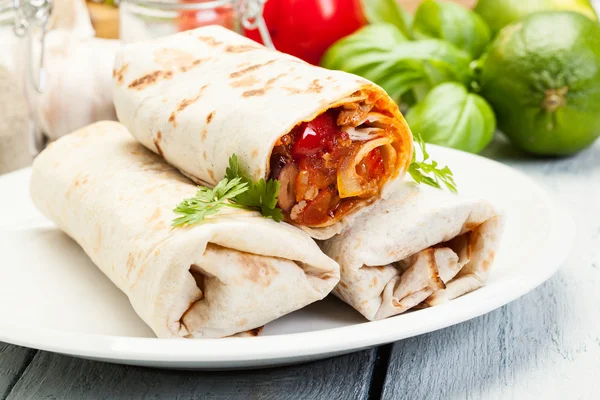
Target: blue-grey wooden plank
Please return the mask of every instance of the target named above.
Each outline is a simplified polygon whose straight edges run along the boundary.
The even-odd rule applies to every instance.
[[[17,381],[25,369],[32,359],[36,351],[31,349],[12,345],[0,342],[0,399],[4,399]]]
[[[80,359],[40,351],[7,397],[11,400],[23,400],[44,398],[65,400],[75,399],[239,399],[364,399],[368,397],[369,385],[377,351],[373,349],[326,360],[294,366],[248,371],[214,372],[164,370],[118,365]]]

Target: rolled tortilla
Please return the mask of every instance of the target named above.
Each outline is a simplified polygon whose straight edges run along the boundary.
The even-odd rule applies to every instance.
[[[279,203],[288,221],[305,228],[316,238],[328,238],[341,231],[347,216],[381,196],[382,188],[393,178],[404,173],[410,162],[412,153],[412,135],[397,106],[379,86],[354,75],[315,67],[289,55],[270,50],[223,27],[209,26],[148,41],[137,42],[123,47],[117,55],[114,70],[114,100],[118,118],[142,144],[160,155],[196,182],[214,185],[224,176],[229,158],[234,152],[253,179],[275,178],[281,181]]]
[[[171,211],[179,202],[194,195],[196,187],[173,168],[135,141],[123,126],[115,122],[100,122],[66,136],[53,143],[35,160],[31,184],[31,197],[40,211],[77,242],[107,277],[127,295],[134,309],[159,337],[213,338],[227,336],[257,328],[283,315],[305,306],[326,296],[339,280],[339,266],[324,254],[307,234],[290,225],[269,220],[257,213],[226,207],[204,223],[185,228],[171,228],[171,222],[176,215]]]
[[[357,217],[343,233],[322,243],[322,250],[341,265],[341,280],[333,292],[370,320],[381,319],[404,312],[416,306],[431,306],[446,302],[481,287],[485,282],[496,253],[503,226],[503,219],[491,204],[483,200],[463,198],[431,187],[405,182],[398,186],[396,191],[387,199],[377,203]]]

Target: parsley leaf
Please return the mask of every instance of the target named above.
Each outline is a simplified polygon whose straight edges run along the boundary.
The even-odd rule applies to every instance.
[[[437,162],[433,160],[427,161],[431,158],[427,151],[425,142],[419,134],[414,134],[415,140],[421,149],[423,156],[423,161],[416,161],[416,152],[413,152],[412,161],[409,167],[408,171],[412,178],[419,184],[423,183],[436,188],[441,189],[443,184],[449,191],[456,194],[457,190],[456,184],[454,180],[452,172],[447,165],[446,167],[440,168]]]
[[[245,171],[243,171],[239,165],[239,162],[236,154],[235,153],[230,156],[229,161],[229,165],[226,169],[226,178],[231,180],[232,179],[238,178],[242,179],[242,181],[250,183],[251,181],[249,177]]]
[[[280,222],[283,218],[282,210],[277,207],[277,198],[280,186],[279,181],[271,179],[267,181],[263,179],[257,182],[253,182],[239,164],[237,156],[233,154],[229,160],[229,166],[226,170],[226,176],[212,189],[200,185],[194,197],[183,200],[173,211],[181,216],[173,220],[172,227],[192,225],[204,221],[207,216],[214,215],[224,206],[256,211],[260,212],[265,217]]]
[[[268,181],[261,179],[260,181],[251,183],[248,191],[245,192],[236,197],[233,201],[235,203],[261,212],[261,214],[265,217],[273,219],[278,222],[283,219],[283,214],[281,209],[277,207],[277,197],[279,190],[280,184],[278,180],[269,179]]]

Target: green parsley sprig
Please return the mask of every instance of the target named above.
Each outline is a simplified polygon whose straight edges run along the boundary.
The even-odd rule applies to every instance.
[[[226,170],[226,175],[213,189],[199,186],[195,196],[181,201],[173,211],[181,216],[174,219],[172,223],[173,227],[193,225],[204,221],[208,216],[216,214],[224,206],[260,212],[265,217],[280,222],[283,218],[282,210],[277,207],[277,198],[279,190],[279,181],[271,179],[267,181],[261,178],[258,182],[253,182],[246,172],[240,167],[237,156],[233,154],[229,160],[229,166]]]
[[[436,188],[441,189],[443,184],[449,191],[456,194],[457,190],[456,184],[454,180],[452,171],[446,166],[440,169],[436,160],[430,160],[430,157],[427,151],[425,142],[419,134],[413,134],[415,141],[421,149],[423,156],[423,161],[416,161],[416,152],[413,152],[412,161],[409,167],[408,171],[412,178],[419,184],[423,183]]]
[[[273,179],[266,181],[263,177],[257,182],[253,182],[243,169],[239,165],[237,155],[233,154],[229,160],[229,166],[226,170],[226,179],[234,179],[238,177],[244,182],[248,184],[248,190],[235,197],[232,201],[236,204],[244,208],[261,212],[264,217],[273,219],[279,223],[283,218],[283,214],[281,209],[277,205],[277,200],[280,187],[280,181]]]

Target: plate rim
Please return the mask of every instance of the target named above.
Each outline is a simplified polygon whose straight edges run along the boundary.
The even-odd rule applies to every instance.
[[[575,239],[575,224],[567,210],[551,197],[549,192],[530,177],[516,169],[490,159],[456,150],[430,145],[436,152],[459,152],[461,157],[473,158],[480,162],[490,163],[508,173],[517,175],[530,182],[530,188],[542,198],[552,216],[552,230],[543,248],[539,248],[529,259],[548,266],[538,275],[529,275],[526,280],[513,276],[485,289],[489,298],[487,302],[472,302],[468,294],[449,303],[403,315],[401,319],[393,317],[378,321],[367,321],[353,325],[306,332],[244,338],[202,339],[194,340],[147,338],[66,332],[51,328],[40,327],[35,329],[28,325],[6,324],[0,331],[0,341],[13,344],[72,356],[130,364],[162,363],[166,366],[175,366],[179,364],[192,364],[197,368],[207,368],[231,365],[273,365],[278,363],[323,358],[336,354],[347,353],[428,333],[464,322],[492,311],[530,292],[550,278],[563,264],[569,254]],[[7,173],[0,177],[0,184],[4,180],[30,174],[31,167]],[[447,307],[452,307],[451,317],[440,319],[435,316],[444,314]],[[410,326],[412,319],[417,319],[419,324]],[[11,230],[1,226],[0,230]],[[504,290],[511,294],[501,294]],[[544,251],[552,248],[552,252]]]

